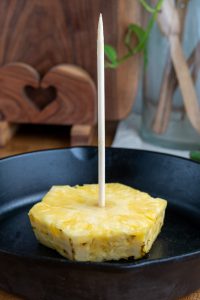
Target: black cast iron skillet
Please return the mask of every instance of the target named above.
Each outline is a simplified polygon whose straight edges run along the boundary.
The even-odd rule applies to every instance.
[[[120,182],[149,193],[153,196],[163,197],[168,200],[165,224],[148,257],[137,261],[131,260],[114,262],[90,263],[72,262],[65,259],[55,252],[39,244],[36,240],[31,229],[27,213],[32,205],[40,200],[52,185],[72,185],[97,182],[97,149],[91,147],[73,148],[35,152],[3,159],[0,162],[0,288],[32,300],[72,300],[77,299],[98,300],[165,300],[176,299],[200,287],[200,165],[194,162],[168,155],[158,154],[151,152],[135,150],[107,148],[106,153],[106,172],[107,182]]]

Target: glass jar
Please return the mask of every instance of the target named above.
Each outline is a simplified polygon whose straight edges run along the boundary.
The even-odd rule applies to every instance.
[[[200,148],[200,132],[194,128],[188,117],[184,103],[183,97],[183,93],[178,82],[170,49],[171,46],[169,36],[163,34],[162,25],[163,20],[159,17],[151,33],[148,46],[148,64],[144,71],[143,99],[144,99],[143,105],[141,135],[144,140],[164,147],[189,150]],[[200,0],[177,0],[174,1],[180,28],[178,36],[195,90],[197,99],[200,99],[200,78],[199,74],[200,66]],[[163,0],[167,2],[172,0]]]

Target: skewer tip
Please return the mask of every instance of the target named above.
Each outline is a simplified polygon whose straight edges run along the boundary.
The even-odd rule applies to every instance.
[[[99,18],[99,24],[102,23],[103,23],[102,18],[102,13],[100,13]]]
[[[103,34],[103,20],[101,12],[99,16],[98,29],[98,34],[99,32],[98,36],[101,34],[99,33]]]

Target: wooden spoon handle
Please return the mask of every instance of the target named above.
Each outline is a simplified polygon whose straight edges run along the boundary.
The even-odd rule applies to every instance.
[[[168,56],[163,75],[159,96],[159,99],[155,116],[152,124],[152,128],[155,133],[160,134],[164,133],[167,129],[171,113],[173,96],[174,91],[177,85],[176,73],[175,73],[172,61],[171,59],[170,50]],[[170,8],[170,15],[172,12],[176,12],[176,18],[179,18],[179,22],[175,22],[178,24],[179,32],[176,27],[177,33],[181,41],[183,37],[185,18],[187,11],[187,0],[177,0],[176,2],[179,7],[180,4],[184,4],[184,7],[177,10],[172,2],[170,6],[165,4],[162,13],[165,17],[167,12]],[[160,17],[158,20],[158,24],[162,32],[162,27],[166,28],[167,23],[169,28],[171,22],[168,21],[166,24],[163,23],[165,18]],[[174,30],[172,27],[172,33]]]
[[[164,72],[161,86],[159,94],[159,98],[155,116],[152,124],[152,128],[155,133],[160,134],[161,134],[166,131],[168,125],[171,109],[172,102],[171,99],[172,92],[174,85],[174,76],[171,76],[172,70],[174,74],[174,70],[171,59],[170,55],[167,60],[167,61]]]
[[[183,99],[183,100],[188,117],[194,128],[200,133],[200,111],[197,97],[194,85],[192,81],[192,80],[189,69],[186,62],[180,42],[180,41],[177,35],[170,35],[169,37],[171,53],[172,59],[176,73]]]

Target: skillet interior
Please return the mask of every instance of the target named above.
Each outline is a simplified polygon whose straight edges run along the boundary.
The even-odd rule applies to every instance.
[[[184,159],[178,158],[168,155],[158,154],[146,151],[108,148],[106,152],[106,174],[107,182],[120,182],[134,187],[149,193],[153,196],[157,196],[165,198],[168,202],[165,224],[162,231],[149,254],[147,257],[138,261],[120,261],[120,264],[126,265],[130,263],[134,265],[151,260],[171,257],[194,253],[200,251],[200,236],[199,232],[200,226],[200,165],[194,162]],[[52,258],[59,261],[62,257],[54,251],[42,246],[38,244],[33,235],[28,218],[27,213],[31,206],[37,201],[39,201],[52,185],[59,185],[68,184],[72,185],[97,182],[97,149],[90,147],[81,147],[62,150],[52,150],[29,153],[24,155],[7,158],[0,161],[0,250],[25,256]],[[105,264],[113,264],[113,262],[109,262]]]

